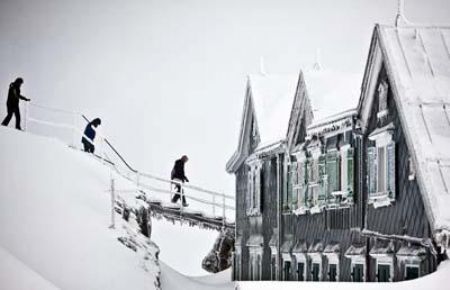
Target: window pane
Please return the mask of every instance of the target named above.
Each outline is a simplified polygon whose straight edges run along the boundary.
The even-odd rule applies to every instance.
[[[312,266],[312,280],[315,281],[319,281],[320,269],[320,265],[317,263],[313,263]]]
[[[377,192],[385,192],[386,190],[386,164],[385,147],[379,147],[378,150],[378,185]]]
[[[364,268],[362,264],[355,264],[353,270],[353,281],[356,282],[363,282],[363,274],[364,276],[363,270]]]
[[[290,280],[291,274],[291,262],[289,261],[285,261],[284,263],[284,267],[283,271],[284,275],[284,279],[282,279],[286,281]]]
[[[340,191],[340,170],[339,157],[336,153],[332,152],[334,153],[328,153],[327,155],[326,166],[328,178],[328,192],[330,193],[336,191]]]
[[[419,267],[411,266],[406,266],[406,275],[405,280],[410,280],[415,279],[419,277]]]
[[[375,147],[369,147],[368,150],[368,156],[367,161],[368,171],[369,175],[368,182],[369,193],[376,193],[377,191],[377,151]]]
[[[333,282],[337,281],[337,265],[335,264],[329,264],[329,281]]]
[[[297,280],[300,281],[304,281],[304,263],[298,263],[297,266]]]
[[[381,282],[389,282],[390,278],[390,265],[385,265],[379,264],[378,267],[378,281]]]

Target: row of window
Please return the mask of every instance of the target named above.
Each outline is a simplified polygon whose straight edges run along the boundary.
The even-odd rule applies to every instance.
[[[340,205],[344,203],[351,204],[353,200],[353,192],[354,152],[353,148],[349,147],[339,151],[334,150],[318,156],[305,159],[300,159],[288,164],[288,177],[287,192],[284,197],[283,202],[283,206],[285,210],[309,209],[314,207],[318,208],[326,206],[333,206]]]
[[[297,214],[312,213],[320,212],[324,207],[333,208],[353,205],[355,172],[354,157],[355,151],[353,147],[345,146],[339,150],[333,150],[307,158],[300,158],[287,164],[287,190],[283,192],[283,210],[288,211],[293,211]],[[396,183],[395,172],[396,155],[395,144],[392,140],[392,135],[387,129],[381,133],[377,132],[374,136],[369,136],[373,146],[367,148],[366,162],[367,166],[367,174],[366,178],[369,195],[369,202],[373,203],[375,207],[389,205],[395,198]],[[246,194],[247,214],[252,215],[259,214],[261,210],[261,160],[249,165],[247,196]]]
[[[334,282],[339,281],[340,269],[339,259],[337,256],[327,257],[326,272],[322,271],[323,262],[321,255],[317,255],[311,258],[298,258],[294,259],[288,258],[284,258],[282,262],[282,275],[281,280],[286,281],[290,281],[294,280],[301,281],[327,281]],[[394,259],[391,257],[376,258],[376,282],[392,282],[394,274]],[[364,255],[357,257],[352,257],[351,266],[351,281],[356,282],[363,282],[367,281],[366,272],[366,263]],[[250,251],[249,275],[248,279],[252,281],[258,281],[262,279],[262,252],[258,251]],[[420,277],[420,262],[410,262],[403,265],[404,270],[403,275],[403,280],[411,280]],[[271,260],[271,280],[277,280],[278,265],[276,255],[272,255]],[[241,268],[240,255],[235,257],[239,266],[235,268],[236,272],[240,272]],[[238,281],[242,278],[240,274],[236,277]]]

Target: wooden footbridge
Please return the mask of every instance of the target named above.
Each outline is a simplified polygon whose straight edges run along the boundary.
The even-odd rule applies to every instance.
[[[111,174],[111,183],[107,189],[112,195],[112,222],[114,222],[114,214],[120,213],[126,218],[127,214],[134,213],[138,218],[145,219],[151,223],[149,216],[156,218],[162,218],[183,224],[218,230],[234,229],[235,205],[235,196],[225,194],[189,184],[180,183],[137,170],[125,159],[106,137],[97,135],[96,142],[96,154],[91,156],[117,174]],[[85,115],[78,112],[68,111],[31,103],[25,109],[25,129],[39,134],[39,130],[34,131],[33,126],[55,127],[65,132],[60,136],[51,136],[60,139],[74,149],[80,150],[79,146],[84,127],[89,120]],[[177,183],[181,186],[182,194],[188,199],[189,207],[184,207],[170,202],[171,197],[175,194],[174,188]],[[52,114],[66,119],[55,122],[55,118]],[[119,184],[119,178],[128,182]]]

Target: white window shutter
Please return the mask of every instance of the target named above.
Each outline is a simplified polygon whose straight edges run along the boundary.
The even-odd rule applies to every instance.
[[[318,160],[318,179],[320,186],[319,191],[319,195],[318,199],[322,201],[325,201],[327,196],[328,188],[327,176],[326,165],[326,157],[325,155],[321,155]]]
[[[396,161],[395,152],[395,143],[391,142],[393,143],[388,144],[387,147],[387,188],[389,195],[390,198],[395,199],[396,188],[395,173],[396,172],[395,165]]]
[[[338,152],[332,152],[327,154],[326,167],[327,172],[326,173],[328,177],[328,192],[330,195],[330,199],[331,197],[331,193],[335,191],[339,191],[340,189],[339,185],[340,177],[340,170],[339,157],[337,153]]]
[[[368,171],[367,169],[368,175],[368,188],[369,194],[373,194],[377,192],[377,148],[375,147],[368,147],[367,150],[367,165]]]

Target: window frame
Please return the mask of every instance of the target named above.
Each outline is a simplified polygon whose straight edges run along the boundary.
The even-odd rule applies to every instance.
[[[293,261],[291,257],[287,257],[286,255],[283,255],[282,264],[282,280],[285,281],[291,281],[292,279],[293,270],[292,272],[293,265]],[[285,265],[287,264],[288,262],[290,266],[289,269],[289,277],[286,276],[286,269],[287,269]],[[288,278],[290,279],[285,279]]]
[[[358,282],[354,280],[354,270],[357,264],[358,265],[362,265],[363,268],[362,273],[362,281],[360,282],[366,282],[367,277],[366,276],[366,272],[367,260],[365,255],[364,254],[356,255],[347,255],[346,253],[345,257],[350,259],[351,263],[350,267],[351,271],[351,281],[354,282]]]
[[[318,264],[319,266],[318,281],[323,281],[323,262],[322,255],[319,253],[315,253],[313,254],[309,254],[310,257],[309,262],[308,273],[309,273],[308,277],[310,281],[314,281],[313,278],[314,278],[313,274],[314,264]]]
[[[339,254],[335,253],[328,253],[330,254],[326,254],[327,260],[327,270],[326,274],[327,278],[327,281],[334,282],[338,282],[341,280],[339,279],[340,273],[340,265]],[[330,265],[335,265],[336,267],[336,279],[335,281],[331,281],[330,278]]]
[[[302,281],[307,281],[308,279],[308,274],[307,276],[308,270],[307,272],[308,264],[308,259],[304,253],[293,253],[293,254],[295,258],[296,271],[297,275],[296,274],[297,281],[300,281],[300,280],[298,280],[299,276],[299,273],[298,264],[303,264],[303,280],[301,280]]]
[[[365,274],[366,269],[366,265],[365,261],[353,261],[352,259],[351,266],[352,273],[351,271],[352,282],[366,282],[366,272]],[[355,278],[354,271],[357,265],[361,265],[362,267],[362,277],[361,281],[355,281]]]
[[[368,203],[371,204],[376,208],[390,205],[395,201],[396,195],[396,145],[395,141],[393,139],[393,124],[392,123],[382,128],[375,130],[369,137],[370,140],[375,142],[375,146],[367,146],[367,163],[368,199]]]
[[[251,216],[260,215],[262,210],[261,196],[262,192],[262,184],[261,180],[262,170],[262,161],[256,158],[247,164],[249,167],[247,179],[247,195],[246,202],[247,200],[246,208],[246,212],[247,216]]]
[[[404,274],[403,278],[405,281],[409,280],[413,280],[421,277],[421,270],[420,263],[416,263],[408,262],[410,263],[405,263],[404,268]],[[418,276],[416,278],[410,279],[406,279],[407,275],[407,269],[410,268],[416,268],[418,272]]]
[[[394,276],[394,262],[393,257],[377,257],[376,260],[376,278],[378,283],[379,281],[379,265],[389,266],[389,278],[387,282],[393,282]]]

